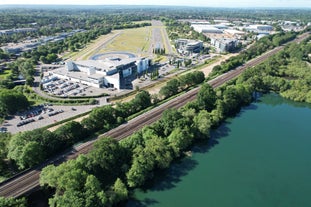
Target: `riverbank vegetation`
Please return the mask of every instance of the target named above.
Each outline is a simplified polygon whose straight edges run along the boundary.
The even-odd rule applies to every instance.
[[[259,65],[244,72],[241,77],[238,78],[237,83],[252,83],[254,89],[264,92],[274,91],[278,93],[284,97],[295,101],[311,103],[311,58],[310,60],[311,49],[310,38],[309,38],[299,44],[293,43],[285,47],[286,48],[274,56],[269,58],[265,63]]]

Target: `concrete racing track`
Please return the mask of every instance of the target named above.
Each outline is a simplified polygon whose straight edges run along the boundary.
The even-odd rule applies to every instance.
[[[110,58],[113,57],[113,58],[117,57],[121,59],[128,58],[133,58],[137,57],[137,56],[131,53],[127,52],[123,52],[119,51],[121,52],[110,52],[106,53],[98,54],[95,55],[90,58],[92,60],[97,60],[104,59],[106,56],[106,58]]]

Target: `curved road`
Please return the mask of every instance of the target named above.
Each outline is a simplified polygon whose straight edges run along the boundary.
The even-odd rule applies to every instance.
[[[97,140],[93,140],[85,143],[47,162],[37,167],[20,174],[2,183],[0,187],[0,196],[9,197],[18,197],[24,195],[26,195],[39,188],[39,176],[42,168],[49,164],[57,165],[67,160],[76,158],[80,154],[84,154],[88,152],[92,149],[93,143]],[[153,123],[161,117],[164,110],[168,108],[177,108],[182,106],[190,101],[194,100],[199,89],[200,88],[196,88],[150,111],[137,117],[122,125],[98,137],[99,138],[106,136],[110,136],[118,140],[125,138],[146,125]],[[284,48],[284,46],[280,46],[266,53],[261,56],[250,61],[243,66],[239,67],[235,70],[230,71],[208,82],[212,86],[215,88],[240,75],[245,70],[250,67],[252,67],[261,63],[274,54]],[[308,37],[310,33],[305,33],[293,41],[299,42]]]

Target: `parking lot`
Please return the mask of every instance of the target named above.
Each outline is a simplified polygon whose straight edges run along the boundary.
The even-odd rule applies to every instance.
[[[1,129],[7,129],[2,132],[9,132],[15,134],[19,132],[32,130],[46,126],[60,121],[89,111],[96,107],[100,105],[92,105],[70,106],[63,106],[45,105],[43,106],[37,106],[23,113],[17,115],[7,120],[2,124]]]
[[[54,79],[46,83],[42,84],[43,88],[44,91],[49,94],[61,97],[65,97],[82,96],[86,96],[86,95],[91,92],[88,90],[87,89],[91,88],[88,85],[80,83],[75,83],[66,79],[65,80],[57,78],[54,78]]]
[[[45,74],[44,78],[48,79],[52,79],[49,82],[42,84],[42,87],[43,91],[50,95],[52,95],[57,96],[61,98],[72,97],[82,97],[82,98],[86,96],[98,96],[104,94],[114,95],[120,92],[120,90],[113,90],[113,88],[98,88],[90,86],[86,84],[74,82],[70,80],[66,79],[52,78],[52,76],[48,73],[50,72],[45,72]]]

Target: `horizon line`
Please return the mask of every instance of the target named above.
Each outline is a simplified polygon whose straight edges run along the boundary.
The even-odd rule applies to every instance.
[[[144,6],[155,7],[159,6],[162,7],[170,7],[175,6],[180,7],[199,8],[211,8],[230,9],[290,9],[288,10],[295,9],[311,9],[311,5],[310,7],[301,7],[283,6],[241,6],[237,7],[233,6],[226,7],[214,6],[201,6],[181,5],[173,5],[175,4],[169,5],[165,5],[161,4],[157,5],[143,4],[98,4],[26,4],[1,4],[0,2],[0,7],[3,6]]]

